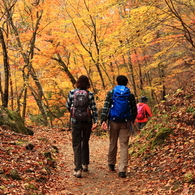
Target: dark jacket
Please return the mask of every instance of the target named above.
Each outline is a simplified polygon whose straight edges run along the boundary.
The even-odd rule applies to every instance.
[[[97,123],[98,121],[98,116],[96,104],[94,98],[94,93],[91,92],[87,90],[89,95],[89,107],[92,112],[92,118],[94,123]],[[68,97],[66,104],[67,109],[71,112],[71,107],[73,106],[74,94],[74,92],[78,89],[73,89],[69,92]],[[71,120],[74,124],[76,121],[75,119],[71,117]]]

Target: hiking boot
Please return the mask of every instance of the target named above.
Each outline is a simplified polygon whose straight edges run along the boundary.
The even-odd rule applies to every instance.
[[[74,176],[78,178],[82,178],[82,170],[78,170],[74,172]]]
[[[110,171],[115,171],[115,165],[111,164],[108,165]]]
[[[124,178],[126,178],[126,173],[124,172],[119,172],[119,177]]]
[[[88,172],[88,165],[83,165],[82,168],[83,166],[83,171],[86,172]]]

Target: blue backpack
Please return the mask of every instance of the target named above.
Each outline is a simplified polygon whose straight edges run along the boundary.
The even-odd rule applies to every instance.
[[[124,122],[131,119],[130,104],[130,91],[128,87],[121,85],[117,85],[113,90],[112,103],[109,114],[109,119],[116,122]]]

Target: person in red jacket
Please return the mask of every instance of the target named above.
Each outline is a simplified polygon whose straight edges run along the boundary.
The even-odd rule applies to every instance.
[[[146,96],[142,96],[140,99],[140,101],[137,105],[137,114],[136,121],[138,125],[138,128],[141,129],[146,125],[150,117],[152,117],[151,109],[150,108],[147,103],[148,102],[148,98]]]

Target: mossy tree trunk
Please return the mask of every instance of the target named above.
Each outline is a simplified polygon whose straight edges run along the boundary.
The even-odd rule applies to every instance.
[[[12,110],[10,110],[2,106],[0,106],[0,126],[1,126],[6,129],[8,129],[17,133],[20,133],[28,135],[32,135],[34,134],[32,130],[28,129],[25,125],[24,122],[21,117],[20,114]]]

